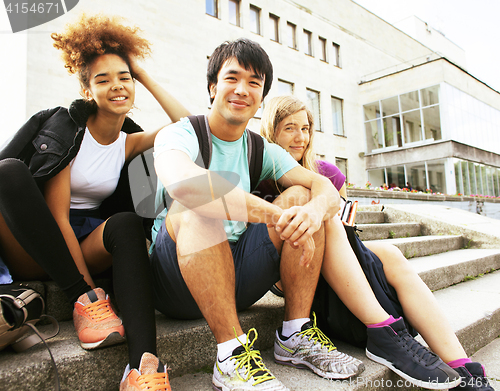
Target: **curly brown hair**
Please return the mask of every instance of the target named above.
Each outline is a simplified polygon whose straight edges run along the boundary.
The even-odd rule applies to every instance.
[[[130,67],[129,58],[134,57],[141,59],[149,55],[151,51],[150,42],[137,34],[143,30],[136,26],[132,27],[124,25],[124,19],[117,16],[108,16],[101,14],[89,16],[83,13],[76,22],[68,25],[63,33],[52,33],[51,37],[54,41],[53,46],[62,51],[62,57],[66,67],[71,75],[77,73],[81,84],[83,88],[89,88],[90,67],[95,58],[104,54],[115,54],[121,57]]]

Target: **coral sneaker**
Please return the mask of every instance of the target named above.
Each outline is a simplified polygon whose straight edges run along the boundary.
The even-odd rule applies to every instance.
[[[125,341],[125,332],[121,320],[113,311],[109,298],[101,288],[97,288],[80,296],[74,306],[73,317],[74,323],[82,348],[89,350],[121,343]]]
[[[158,358],[152,354],[147,352],[142,355],[139,370],[130,368],[128,364],[125,370],[124,375],[120,384],[120,391],[152,390],[161,391],[159,390],[171,391],[166,367],[161,368]]]

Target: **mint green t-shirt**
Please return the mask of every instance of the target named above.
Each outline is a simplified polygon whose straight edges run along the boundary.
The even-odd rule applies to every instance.
[[[212,155],[209,170],[222,172],[227,171],[237,173],[240,179],[237,186],[245,191],[250,193],[250,181],[247,151],[247,130],[238,140],[231,142],[224,141],[212,135]],[[200,155],[198,140],[195,131],[188,118],[183,118],[178,122],[173,124],[160,131],[155,139],[154,152],[155,157],[166,151],[173,150],[178,150],[186,153],[194,163]],[[298,165],[291,155],[278,145],[269,143],[264,138],[264,149],[262,169],[259,181],[272,178],[276,180],[280,178],[287,172]],[[229,241],[235,242],[246,229],[246,222],[224,221],[224,226]],[[152,230],[152,237],[154,246],[157,233],[167,214],[166,208],[156,217]],[[157,187],[156,202],[157,208],[163,201],[164,187],[160,180]],[[171,167],[174,171],[177,167]]]

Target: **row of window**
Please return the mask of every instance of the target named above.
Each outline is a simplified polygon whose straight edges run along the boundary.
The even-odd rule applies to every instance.
[[[455,159],[454,165],[457,193],[468,195],[473,194],[480,194],[494,196],[500,196],[500,169],[493,167],[458,159]]]
[[[419,162],[373,170],[368,170],[368,178],[374,187],[381,187],[385,185],[391,188],[397,187],[402,188],[409,188],[421,191],[426,191],[426,189],[430,189],[434,192],[446,193],[445,160],[436,160],[432,161]]]
[[[390,187],[410,187],[417,190],[423,191],[430,189],[435,192],[447,193],[446,188],[446,159],[431,161],[419,162],[384,168],[372,170],[368,170],[368,177],[370,182],[375,186],[381,186],[385,184]],[[500,169],[498,168],[481,164],[454,158],[449,161],[454,165],[456,192],[464,195],[479,194],[500,197]]]
[[[329,46],[325,37],[318,36],[317,47],[313,42],[313,35],[311,31],[303,29],[302,34],[302,48],[305,54],[312,56],[316,56],[321,60],[325,62],[330,62],[334,65],[340,68],[340,46],[334,42]],[[269,13],[268,18],[269,27],[268,32],[270,39],[276,42],[285,44],[292,49],[298,50],[297,33],[297,25],[289,21],[282,28],[281,23],[281,18],[275,14]],[[262,10],[257,6],[250,4],[248,11],[249,21],[249,29],[254,33],[262,35]],[[234,25],[242,27],[241,0],[228,0],[229,22]],[[219,0],[206,0],[206,13],[217,18],[219,17]],[[330,54],[328,48],[328,47],[330,47]]]
[[[324,132],[321,119],[322,115],[320,93],[321,92],[306,88],[306,103],[310,110],[312,111],[314,120],[314,128],[315,130]],[[343,100],[331,95],[330,100],[331,104],[332,126],[332,132],[336,135],[345,136],[343,124]],[[276,95],[294,95],[294,84],[284,80],[278,79],[278,82],[276,83],[277,93]]]
[[[411,92],[368,104],[364,106],[365,126],[368,152],[377,152],[381,149],[394,149],[425,141],[442,140],[439,100],[439,85]]]

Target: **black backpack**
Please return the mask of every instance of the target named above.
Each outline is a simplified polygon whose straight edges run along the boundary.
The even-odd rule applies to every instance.
[[[154,161],[152,148],[138,156],[130,163],[128,168],[130,187],[136,213],[148,221],[147,225],[151,225],[153,220],[164,208],[168,208],[173,201],[165,191],[163,206],[161,205],[155,209],[155,201],[157,186],[157,178],[154,166]],[[258,185],[262,169],[263,159],[264,143],[262,137],[258,134],[247,129],[247,143],[249,171],[251,187],[252,192]],[[212,146],[210,129],[208,125],[208,121],[205,115],[199,115],[188,117],[196,133],[198,140],[200,154],[196,162],[199,166],[208,169],[212,155]]]
[[[246,129],[247,135],[247,140],[248,162],[251,186],[250,193],[258,186],[262,168],[264,144],[262,137],[256,133]],[[198,137],[199,148],[204,164],[204,168],[208,169],[211,160],[212,152],[212,144],[210,138],[211,133],[208,125],[208,121],[206,115],[200,115],[196,116],[190,116],[188,117]]]

